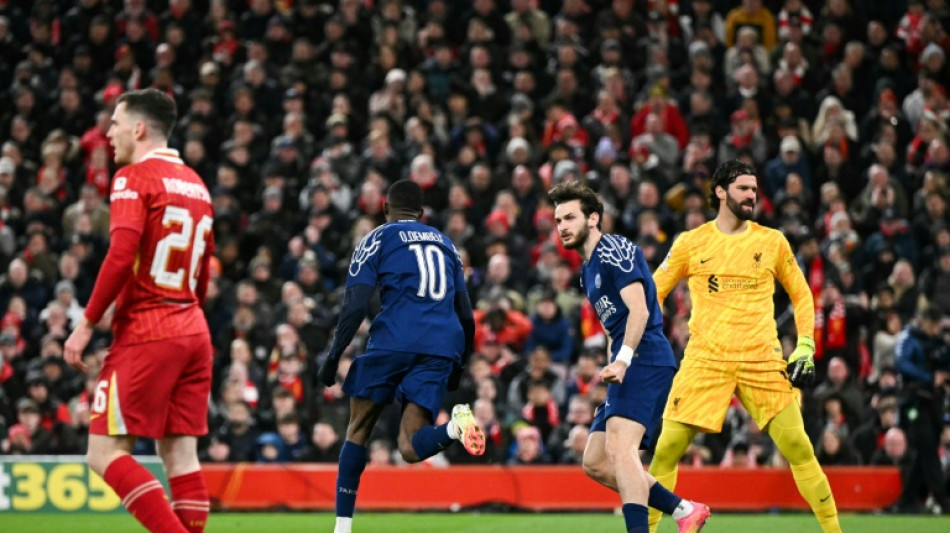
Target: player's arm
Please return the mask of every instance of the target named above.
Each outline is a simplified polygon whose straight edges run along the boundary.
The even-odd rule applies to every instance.
[[[350,343],[367,313],[368,305],[375,291],[375,287],[362,284],[354,284],[346,288],[339,320],[330,349],[323,364],[320,368],[318,375],[321,382],[328,387],[333,386],[336,380],[339,361],[343,353]]]
[[[457,390],[461,377],[462,369],[466,366],[470,356],[474,349],[475,325],[474,315],[469,295],[467,291],[461,291],[455,293],[454,308],[462,327],[465,340],[465,346],[461,358],[461,364],[455,368],[450,376],[448,386],[448,390]]]
[[[606,366],[601,372],[601,376],[604,381],[610,383],[621,383],[627,369],[631,363],[644,332],[649,319],[650,315],[642,282],[633,282],[620,290],[620,296],[629,311],[625,327],[623,343],[614,362]]]
[[[667,296],[681,279],[688,275],[689,258],[687,233],[679,236],[674,242],[667,256],[661,264],[653,274],[653,279],[657,289],[657,295],[661,308]]]
[[[85,371],[87,366],[82,362],[82,354],[91,339],[93,328],[102,318],[108,308],[115,300],[127,282],[134,277],[134,265],[144,231],[146,216],[145,192],[137,190],[137,183],[126,169],[121,169],[113,180],[112,199],[110,206],[110,245],[97,277],[92,294],[81,319],[64,345],[64,360],[78,370]]]
[[[797,347],[789,357],[787,369],[790,380],[794,386],[801,387],[814,383],[815,377],[815,370],[813,357],[815,352],[814,331],[814,303],[813,296],[804,275],[795,258],[787,239],[780,236],[779,243],[778,264],[776,268],[776,277],[789,295],[794,311],[794,316],[798,337]]]

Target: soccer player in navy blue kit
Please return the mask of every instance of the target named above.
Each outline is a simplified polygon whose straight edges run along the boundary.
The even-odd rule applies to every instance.
[[[577,250],[584,259],[581,283],[609,338],[611,361],[599,374],[608,385],[607,399],[597,410],[583,458],[583,468],[589,477],[620,494],[626,529],[630,533],[648,533],[648,505],[672,516],[677,521],[679,533],[695,533],[701,529],[710,513],[706,505],[683,500],[663,487],[644,470],[639,458],[639,449],[648,447],[653,438],[663,411],[676,369],[672,350],[663,333],[663,320],[654,283],[642,251],[625,237],[600,232],[603,205],[586,185],[578,182],[568,182],[555,187],[547,194],[556,207],[555,218],[562,243],[566,248]]]
[[[470,454],[481,455],[485,449],[484,434],[476,423],[468,405],[455,405],[448,424],[432,425],[442,405],[445,392],[457,388],[462,369],[472,351],[475,326],[472,310],[464,279],[462,262],[450,239],[435,229],[419,222],[423,207],[423,192],[419,184],[401,179],[390,186],[384,207],[387,223],[374,229],[359,244],[353,254],[349,269],[343,306],[331,348],[318,374],[325,386],[332,386],[336,380],[339,360],[366,315],[368,301],[379,288],[382,308],[372,322],[366,352],[354,359],[342,388],[350,397],[350,416],[345,442],[340,453],[336,498],[336,533],[350,533],[359,481],[368,459],[367,442],[384,407],[398,397],[403,408],[398,440],[399,451],[406,462],[413,463],[433,456],[458,439]]]

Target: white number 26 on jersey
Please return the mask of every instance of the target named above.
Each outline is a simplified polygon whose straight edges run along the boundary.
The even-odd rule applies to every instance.
[[[196,287],[197,279],[196,273],[207,245],[207,235],[212,230],[213,219],[205,214],[196,226],[188,210],[180,207],[172,206],[166,206],[162,222],[165,227],[175,224],[180,224],[180,231],[169,234],[158,242],[151,266],[150,273],[158,286],[173,290],[179,290],[183,288],[186,274],[184,268],[179,268],[173,271],[168,271],[171,252],[176,251],[186,251],[194,238],[188,273],[189,286],[193,291]]]

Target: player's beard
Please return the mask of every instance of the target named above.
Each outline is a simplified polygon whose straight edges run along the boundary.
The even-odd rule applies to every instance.
[[[753,220],[755,213],[755,200],[748,200],[745,204],[741,204],[732,197],[727,191],[726,206],[738,220],[744,221]],[[750,206],[751,210],[746,211],[745,206]]]
[[[573,236],[573,240],[569,243],[564,242],[562,238],[562,243],[566,250],[581,250],[584,246],[590,234],[590,229],[585,223]]]

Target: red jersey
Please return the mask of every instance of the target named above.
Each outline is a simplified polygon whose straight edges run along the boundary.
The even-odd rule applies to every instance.
[[[213,252],[213,212],[210,194],[200,177],[181,160],[176,150],[162,149],[150,152],[140,162],[123,167],[114,176],[110,198],[110,233],[121,228],[131,229],[141,234],[131,279],[126,282],[117,297],[113,323],[115,344],[134,344],[209,332],[199,301],[197,287],[200,272]]]

